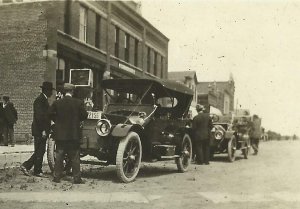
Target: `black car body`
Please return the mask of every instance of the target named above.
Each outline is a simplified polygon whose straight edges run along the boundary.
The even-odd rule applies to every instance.
[[[102,113],[94,112],[89,112],[89,118],[84,123],[82,130],[81,156],[90,155],[96,157],[100,163],[107,165],[116,165],[118,178],[124,182],[130,182],[134,180],[138,173],[141,161],[151,161],[170,159],[175,159],[179,171],[183,172],[186,171],[191,159],[192,148],[191,139],[191,131],[189,119],[186,117],[193,97],[193,91],[182,84],[173,81],[163,80],[139,79],[110,79],[102,81],[101,85],[105,91],[105,96],[106,104]],[[51,154],[55,150],[49,150]]]
[[[210,142],[211,150],[211,158],[214,154],[223,153],[228,153],[228,159],[231,163],[235,160],[236,152],[237,150],[241,150],[243,155],[247,160],[250,147],[249,130],[249,126],[251,118],[244,116],[238,116],[228,117],[219,117],[218,121],[214,121],[213,126],[211,133],[211,144]]]

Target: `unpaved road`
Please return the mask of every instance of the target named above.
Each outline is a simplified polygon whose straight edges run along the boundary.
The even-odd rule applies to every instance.
[[[170,208],[174,209],[185,208],[204,208],[247,209],[251,208],[262,209],[272,208],[277,209],[289,209],[300,208],[300,141],[275,141],[261,143],[261,148],[258,156],[251,156],[246,160],[240,157],[233,163],[228,163],[225,155],[216,156],[215,160],[209,165],[191,165],[189,173],[176,173],[176,166],[172,161],[147,164],[143,165],[135,182],[128,184],[118,183],[113,165],[109,167],[84,166],[83,177],[87,182],[83,185],[73,185],[69,176],[60,184],[51,183],[50,172],[47,178],[26,177],[22,175],[18,169],[8,169],[0,171],[0,209],[25,208],[41,208],[45,209],[70,208],[122,208],[126,209],[155,208]]]

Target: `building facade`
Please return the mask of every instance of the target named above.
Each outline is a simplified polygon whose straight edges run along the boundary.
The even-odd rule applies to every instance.
[[[194,107],[196,106],[197,102],[197,94],[198,96],[197,86],[198,82],[196,72],[194,71],[176,71],[172,72],[168,72],[168,79],[183,83],[185,85],[194,91],[193,101],[192,102],[191,106]]]
[[[208,108],[212,106],[214,108],[216,108],[222,112],[222,114],[227,115],[231,114],[234,110],[234,99],[235,87],[234,80],[230,77],[229,81],[219,82],[213,81],[215,82],[199,82],[197,86],[198,94],[198,103],[202,104]]]
[[[111,78],[167,78],[168,66],[168,38],[141,16],[140,11],[140,4],[133,1],[85,1],[81,0],[51,1],[19,1],[3,0],[0,4],[0,56],[0,94],[10,96],[19,112],[19,120],[16,126],[17,137],[20,141],[24,140],[24,135],[30,132],[32,117],[32,107],[33,101],[40,92],[40,86],[43,81],[51,81],[59,88],[60,84],[70,81],[70,69],[92,69],[93,77],[93,89],[96,107],[103,108],[103,92],[99,84],[102,79]]]

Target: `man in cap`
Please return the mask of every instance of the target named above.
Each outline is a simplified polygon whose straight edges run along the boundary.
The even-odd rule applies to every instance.
[[[72,84],[66,83],[64,86],[65,96],[61,99],[54,102],[50,108],[50,115],[51,119],[55,122],[54,135],[54,139],[56,143],[56,157],[54,169],[54,177],[53,182],[59,183],[62,176],[63,170],[63,161],[66,153],[72,164],[73,179],[75,184],[79,184],[83,183],[81,178],[80,167],[80,146],[81,130],[80,126],[82,121],[86,119],[88,115],[87,111],[85,110],[83,101],[72,97],[74,92],[75,86]]]
[[[18,118],[17,116],[17,112],[12,102],[11,103],[8,96],[3,96],[3,106],[4,124],[3,128],[4,144],[7,147],[9,142],[13,148],[15,146],[14,129],[14,125],[16,122]]]
[[[209,159],[210,155],[209,151],[210,149],[209,145],[210,139],[210,132],[212,128],[212,122],[209,113],[203,113],[205,107],[197,103],[196,108],[198,114],[193,118],[192,127],[194,133],[194,137],[196,152],[196,162],[197,164],[201,164],[205,163],[207,166],[209,163]]]
[[[46,149],[46,141],[50,131],[51,121],[48,115],[49,107],[48,98],[52,96],[52,91],[54,90],[52,82],[43,82],[42,87],[41,85],[42,92],[35,100],[33,106],[33,115],[32,130],[32,134],[34,138],[34,152],[32,156],[26,161],[21,165],[21,170],[25,175],[29,175],[29,171],[34,165],[34,175],[39,177],[43,177],[42,167],[43,159],[44,154]]]

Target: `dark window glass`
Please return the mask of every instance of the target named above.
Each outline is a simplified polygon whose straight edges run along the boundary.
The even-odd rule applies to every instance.
[[[148,46],[147,55],[147,72],[150,72],[150,59],[151,55],[150,57],[151,52],[151,48],[149,47]]]
[[[115,29],[115,57],[119,57],[119,29],[117,26]]]
[[[129,58],[130,46],[130,38],[129,34],[125,34],[125,61],[128,62],[129,62]]]
[[[138,46],[139,42],[138,39],[135,39],[135,43],[134,56],[134,65],[137,66],[138,66]]]
[[[154,69],[153,67],[154,71],[154,75],[157,75],[158,74],[157,69],[157,52],[154,52],[154,56],[153,65]]]
[[[96,18],[96,23],[95,38],[95,46],[96,48],[100,48],[100,42],[101,38],[100,40],[101,28],[101,16],[97,15]]]

